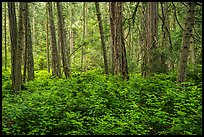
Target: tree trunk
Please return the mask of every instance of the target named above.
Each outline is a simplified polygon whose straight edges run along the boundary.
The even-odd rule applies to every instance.
[[[83,40],[85,41],[86,39],[87,31],[87,27],[86,24],[87,26],[86,21],[86,4],[87,6],[86,2],[83,2]],[[82,48],[82,56],[81,61],[82,71],[86,71],[86,60],[85,49],[84,45],[85,47],[86,43],[87,42],[84,42]]]
[[[52,54],[52,74],[58,77],[61,77],[60,69],[60,65],[58,53],[57,47],[56,36],[55,31],[54,20],[52,8],[52,3],[50,2],[48,2],[48,8],[50,23],[50,28],[51,38]]]
[[[147,61],[146,65],[147,71],[146,76],[150,76],[153,73],[157,73],[162,71],[160,70],[164,67],[161,67],[162,63],[162,61],[161,59],[163,55],[158,51],[162,49],[159,49],[158,44],[158,30],[157,15],[158,17],[157,8],[157,2],[148,2],[147,5],[147,21],[146,41]]]
[[[8,6],[9,20],[10,36],[11,42],[11,61],[12,67],[11,66],[12,85],[12,90],[16,93],[20,91],[21,89],[22,80],[21,67],[21,48],[22,48],[20,44],[22,43],[22,36],[21,34],[23,33],[22,26],[23,26],[22,21],[22,13],[23,11],[21,10],[22,4],[21,4],[19,12],[20,14],[19,18],[19,22],[22,22],[20,23],[19,24],[19,29],[17,32],[17,23],[16,19],[15,4],[14,2],[8,2]]]
[[[117,37],[117,33],[118,34],[116,30],[116,24],[117,26],[116,21],[116,13],[117,15],[116,10],[116,2],[112,2],[110,3],[111,21],[110,19],[111,23],[111,32],[113,48],[114,58],[114,74],[117,75],[118,75],[120,70],[118,69],[120,69],[119,58],[119,47],[117,45],[117,40],[116,42]]]
[[[108,64],[106,51],[106,47],[104,37],[103,27],[102,24],[101,15],[100,11],[99,4],[98,2],[95,2],[96,11],[97,17],[99,23],[99,27],[101,39],[102,48],[103,52],[104,63],[105,67],[105,73],[108,74]]]
[[[119,2],[111,2],[110,6],[111,12],[111,29],[114,51],[114,74],[117,75],[120,73],[122,74],[123,79],[127,80],[129,79],[128,72],[127,63],[126,52],[124,40],[123,28],[122,27],[123,9],[123,3]]]
[[[190,43],[190,39],[192,35],[192,29],[194,24],[194,20],[195,16],[194,15],[195,7],[196,3],[194,2],[187,2],[188,9],[186,17],[185,28],[183,35],[183,43],[181,48],[180,59],[179,69],[178,73],[179,72],[177,81],[180,82],[184,82],[185,80],[186,74],[187,62],[189,51]]]
[[[75,6],[71,3],[73,2],[70,2],[70,53],[72,54],[74,51],[74,30],[73,26],[74,20],[74,11],[73,6]],[[72,57],[74,60],[74,53],[71,57],[70,55],[70,66],[71,68]]]
[[[48,7],[46,4],[46,13],[47,17],[46,28],[47,32],[46,30],[46,45],[47,49],[46,47],[47,51],[47,64],[49,74],[50,72],[50,61],[49,50],[50,48],[48,36],[49,34],[49,27],[48,22],[49,24],[48,19],[49,21],[48,15],[49,17],[48,11]]]
[[[114,5],[113,7],[113,3],[109,2],[109,12],[110,16],[109,14],[110,18],[110,24],[111,30],[110,28],[111,38],[112,45],[111,48],[111,53],[112,63],[111,61],[112,65],[112,74],[116,73],[114,72],[115,66],[115,61],[114,54],[115,56],[114,49],[114,39],[115,35],[114,24],[113,20],[114,22],[114,12],[112,12]]]
[[[62,14],[62,10],[61,3],[59,2],[57,3],[58,19],[58,24],[60,40],[61,49],[62,59],[64,73],[66,78],[68,78],[70,76],[70,72],[68,64],[68,60],[70,60],[66,58],[69,56],[69,55],[66,54],[66,40],[65,42],[66,38],[66,34],[64,28],[64,22],[63,22],[64,20]]]
[[[190,52],[190,56],[191,62],[194,66],[196,63],[196,58],[195,45],[194,40],[191,36],[191,43],[190,41],[191,45],[190,43],[190,50],[189,48]],[[194,31],[192,31],[192,36],[194,33]]]
[[[6,2],[4,6],[5,13],[5,17],[4,26],[5,24],[4,28],[4,32],[5,38],[4,36],[5,44],[4,42],[5,46],[5,48],[4,46],[5,50],[5,70],[7,70],[7,45],[6,47],[7,42],[7,38],[6,34],[7,36],[6,27]]]
[[[144,2],[142,2],[142,13],[141,28],[140,43],[141,43],[140,46],[141,44],[142,59],[141,72],[143,77],[146,77],[147,75],[147,53],[146,42],[147,42],[145,38],[146,34],[147,36],[146,31],[146,24],[147,26],[146,22],[146,18],[147,14],[146,10],[147,8],[147,4]]]
[[[29,12],[29,8],[28,3],[24,3],[26,4],[25,7],[25,22],[26,20],[25,27],[25,31],[27,32],[26,37],[27,53],[28,57],[27,55],[28,59],[27,57],[28,61],[27,59],[28,63],[27,61],[28,77],[28,81],[31,80],[35,79],[34,78],[34,66],[33,51],[32,43],[31,30],[30,21]]]

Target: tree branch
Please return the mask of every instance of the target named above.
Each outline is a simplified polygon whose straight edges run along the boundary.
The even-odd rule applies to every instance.
[[[136,5],[135,9],[131,18],[128,19],[129,29],[128,28],[128,33],[126,37],[123,39],[127,39],[127,38],[129,35],[131,27],[130,24],[130,19],[134,20],[133,21],[133,25],[134,27],[134,22],[136,21],[134,21],[137,10],[140,2],[139,1]]]
[[[178,20],[176,13],[176,7],[172,1],[172,4],[174,8],[174,15],[177,22],[181,29],[184,31],[183,27],[181,25]]]

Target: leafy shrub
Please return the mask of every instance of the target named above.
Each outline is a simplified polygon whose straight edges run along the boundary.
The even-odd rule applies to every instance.
[[[26,90],[14,95],[8,92],[10,83],[6,78],[8,74],[4,73],[3,91],[2,110],[2,130],[3,134],[14,135],[136,135],[143,135],[168,134],[172,135],[187,134],[202,134],[202,109],[201,102],[202,92],[202,87],[197,86],[193,81],[186,82],[179,86],[174,81],[174,76],[159,74],[146,79],[142,78],[142,76],[138,74],[131,74],[129,81],[124,81],[112,75],[107,76],[103,75],[103,71],[99,69],[95,69],[82,73],[73,73],[71,78],[67,79],[62,79],[54,78],[45,71],[36,71],[36,80],[25,83]]]

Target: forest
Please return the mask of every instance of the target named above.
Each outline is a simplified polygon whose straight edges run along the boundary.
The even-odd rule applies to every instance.
[[[202,2],[2,2],[2,135],[202,135]]]

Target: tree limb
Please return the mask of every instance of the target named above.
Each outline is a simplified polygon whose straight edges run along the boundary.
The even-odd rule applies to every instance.
[[[178,20],[176,13],[176,7],[172,1],[172,4],[174,8],[174,15],[177,22],[181,29],[184,31],[183,27],[181,25]]]

